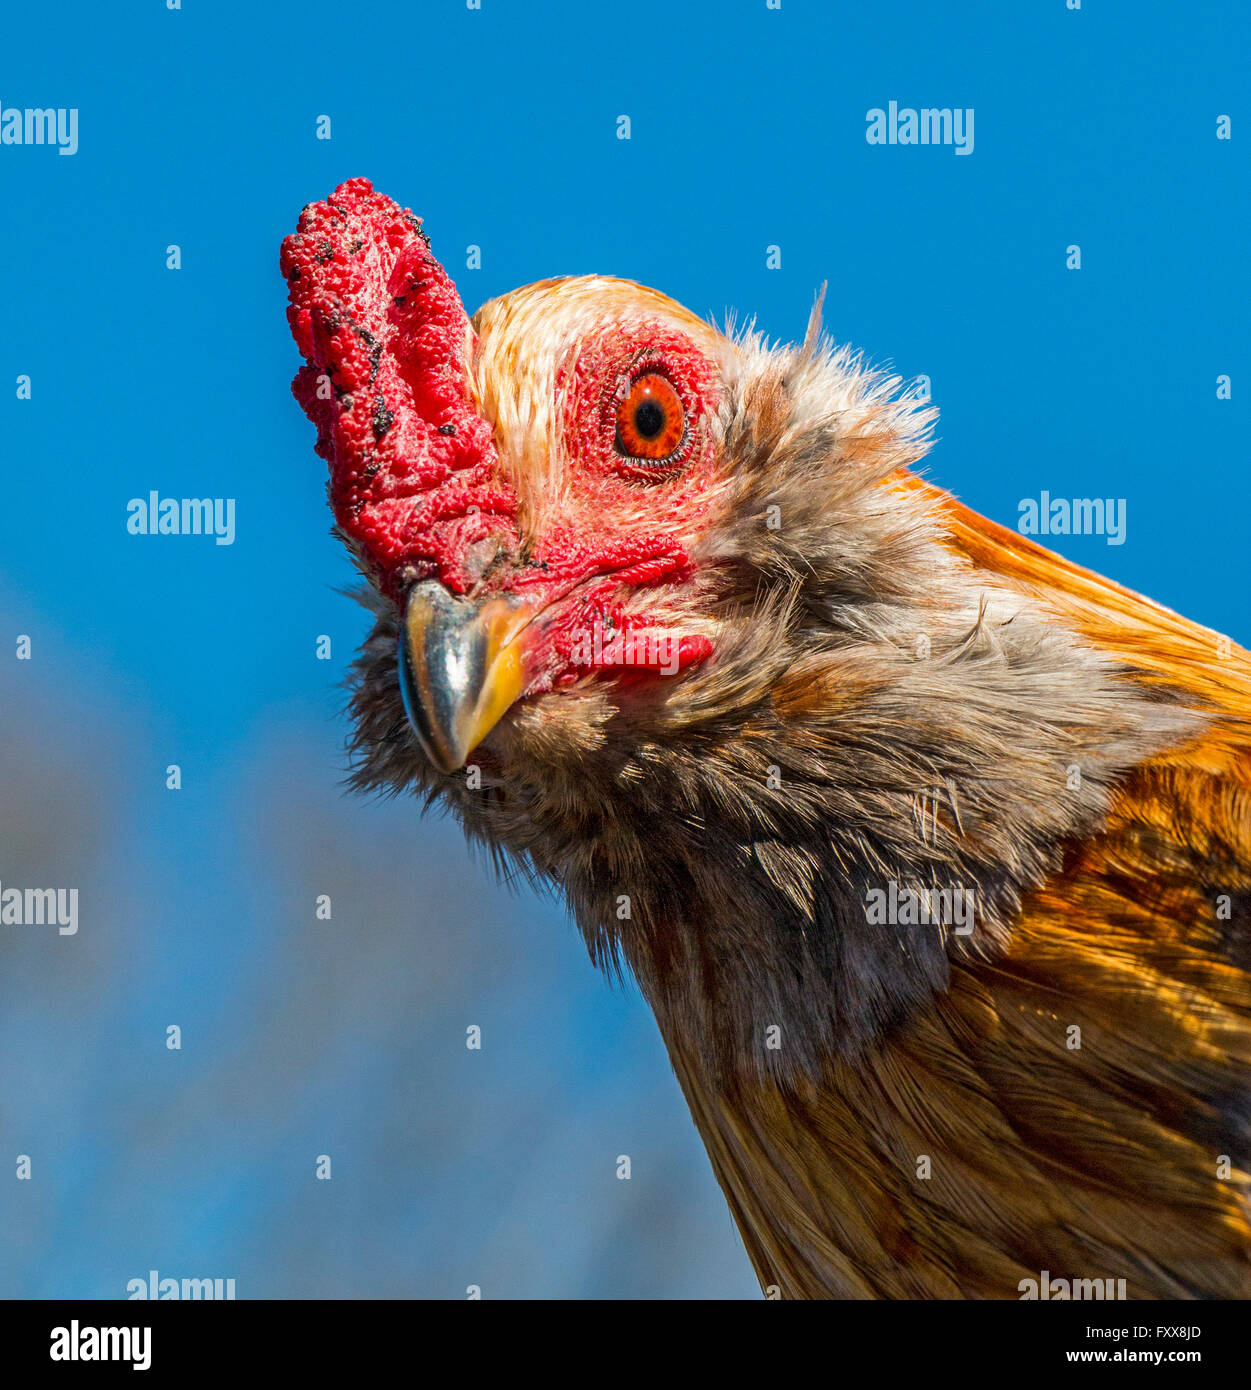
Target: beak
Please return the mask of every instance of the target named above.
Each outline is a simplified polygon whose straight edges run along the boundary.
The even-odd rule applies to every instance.
[[[441,771],[448,774],[463,766],[467,757],[524,691],[525,677],[522,649],[515,639],[536,612],[534,601],[496,596],[480,601],[455,597],[438,581],[426,580],[413,585],[406,598],[400,631],[398,660],[401,691],[407,716],[428,758]]]

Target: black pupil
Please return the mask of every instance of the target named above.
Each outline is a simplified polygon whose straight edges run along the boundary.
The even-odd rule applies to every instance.
[[[663,408],[656,400],[646,399],[637,406],[634,417],[634,427],[641,438],[651,440],[661,434],[665,426],[665,413]]]

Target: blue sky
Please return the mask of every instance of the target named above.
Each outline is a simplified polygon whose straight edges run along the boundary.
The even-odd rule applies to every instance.
[[[559,904],[498,887],[449,826],[344,796],[340,679],[366,624],[325,509],[323,467],[287,387],[298,360],[286,327],[277,247],[304,204],[358,174],[418,212],[469,307],[538,277],[595,271],[638,279],[719,320],[731,309],[779,339],[801,336],[815,288],[827,280],[827,328],[907,376],[928,375],[941,417],[929,474],[984,513],[1013,526],[1022,498],[1125,498],[1128,538],[1053,537],[1056,548],[1246,643],[1250,638],[1246,552],[1247,168],[1241,110],[1250,19],[1228,7],[1141,3],[800,4],[797,0],[659,5],[372,3],[363,18],[331,3],[86,5],[6,15],[0,106],[78,109],[78,152],[0,144],[0,435],[5,487],[0,554],[0,703],[5,719],[0,882],[80,884],[80,934],[4,927],[0,1032],[7,1061],[0,1083],[0,1294],[115,1296],[146,1271],[236,1277],[240,1296],[490,1293],[563,1296],[750,1296],[755,1285],[644,1006],[596,978]],[[128,535],[126,503],[150,492],[236,499],[236,541]],[[975,109],[975,151],[867,144],[865,112],[890,103]],[[32,1155],[31,1182],[2,1177],[17,1153]],[[464,1026],[484,1026],[484,1053],[465,1055]],[[333,921],[314,921],[312,900],[332,894]],[[332,1154],[333,1180],[312,1179],[319,1153]],[[630,1183],[615,1180],[618,1153],[634,1158]],[[31,636],[32,660],[12,659],[18,634]],[[168,1024],[183,1027],[182,1051],[165,1049]]]

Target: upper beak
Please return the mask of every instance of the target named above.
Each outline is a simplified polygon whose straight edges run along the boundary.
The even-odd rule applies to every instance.
[[[398,662],[401,693],[408,718],[431,762],[443,773],[455,772],[523,692],[526,681],[522,649],[515,639],[534,615],[537,606],[532,600],[495,596],[482,600],[455,597],[438,581],[427,580],[415,584],[407,594],[400,628]]]

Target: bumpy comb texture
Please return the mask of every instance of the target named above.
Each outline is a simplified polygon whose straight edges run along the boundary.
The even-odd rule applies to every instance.
[[[431,252],[419,219],[357,177],[341,184],[330,199],[308,205],[282,247],[281,268],[289,286],[288,321],[306,364],[293,378],[293,393],[318,430],[317,452],[330,463],[329,499],[338,524],[382,589],[394,598],[402,578],[436,576],[456,593],[472,585],[484,551],[474,543],[494,536],[508,545],[515,541],[516,497],[499,479],[491,429],[474,409],[464,371],[475,338],[455,286]]]

